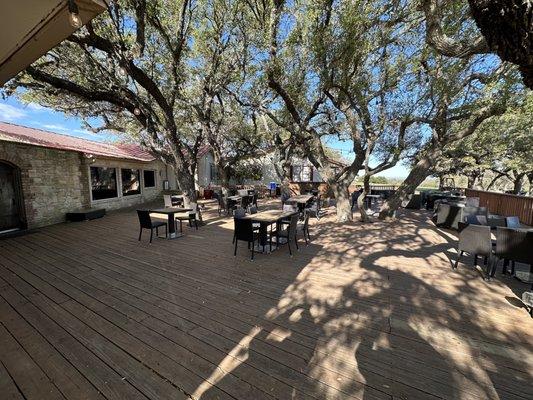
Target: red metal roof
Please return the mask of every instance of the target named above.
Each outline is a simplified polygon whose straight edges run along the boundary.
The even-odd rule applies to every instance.
[[[139,145],[133,144],[119,143],[115,144],[109,143],[97,142],[57,133],[37,129],[4,122],[0,122],[0,140],[62,150],[80,152],[89,155],[134,160],[148,162],[155,160],[155,157],[150,153],[142,149]]]

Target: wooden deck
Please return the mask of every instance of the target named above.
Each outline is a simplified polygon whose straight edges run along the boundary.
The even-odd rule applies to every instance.
[[[311,224],[312,243],[290,258],[286,247],[269,255],[257,254],[253,263],[243,243],[234,259],[232,249],[232,222],[209,211],[203,214],[208,224],[197,231],[185,227],[186,237],[171,241],[159,239],[149,246],[146,233],[141,243],[137,242],[138,224],[134,211],[113,213],[100,220],[51,226],[32,234],[0,241],[0,398],[5,399],[367,399],[533,399],[533,321],[515,298],[528,287],[498,273],[495,282],[486,283],[464,263],[455,273],[450,267],[455,237],[434,227],[423,212],[407,213],[394,223],[336,225],[329,218]]]

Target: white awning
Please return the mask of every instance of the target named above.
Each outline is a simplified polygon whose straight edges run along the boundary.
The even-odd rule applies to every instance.
[[[1,8],[0,21],[0,85],[2,85],[66,38],[76,30],[69,22],[68,0],[18,0],[16,1],[4,1]],[[81,19],[84,25],[106,9],[106,0],[75,0]]]

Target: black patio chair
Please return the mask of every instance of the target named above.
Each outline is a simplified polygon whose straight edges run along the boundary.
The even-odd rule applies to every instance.
[[[502,227],[496,227],[496,248],[494,253],[495,255],[492,265],[492,270],[489,276],[494,276],[498,264],[500,260],[504,260],[502,271],[502,274],[506,274],[509,261],[511,262],[511,275],[514,274],[515,261],[526,264],[530,266],[530,269],[533,265],[533,231]]]
[[[191,228],[195,226],[196,230],[198,230],[197,212],[199,212],[198,210],[197,203],[190,203],[190,208],[193,210],[187,213],[179,214],[175,217],[175,221],[179,221],[180,225],[180,232],[182,232],[182,223],[186,220]]]
[[[160,221],[152,221],[149,210],[137,210],[137,212],[140,224],[140,229],[139,236],[138,240],[140,241],[142,236],[142,229],[150,229],[150,243],[152,243],[153,235],[153,230],[156,229],[156,236],[159,237],[158,228],[161,226],[165,226],[165,237],[168,237],[168,227],[166,222]]]
[[[297,213],[291,216],[289,224],[286,228],[282,228],[283,224],[279,224],[276,228],[270,235],[270,246],[272,246],[272,238],[276,236],[276,246],[279,247],[280,245],[280,238],[286,239],[286,243],[288,246],[290,255],[292,256],[292,250],[290,244],[290,242],[294,240],[297,249],[299,249],[297,240],[297,236],[296,234],[298,221],[299,217]]]
[[[459,233],[458,254],[457,259],[452,269],[457,269],[460,259],[465,252],[474,256],[474,268],[477,264],[477,256],[484,256],[484,264],[490,265],[489,260],[492,253],[491,232],[490,227],[486,226],[467,224],[459,221]],[[489,272],[487,266],[487,273]]]
[[[310,242],[311,238],[310,239],[309,226],[309,214],[308,212],[304,210],[304,217],[303,222],[297,224],[297,232],[301,232],[303,235],[306,245]]]
[[[218,206],[218,213],[220,217],[223,213],[229,214],[228,207],[228,202],[226,197],[225,197],[221,194],[217,194]]]
[[[260,237],[258,232],[253,230],[252,222],[250,219],[234,218],[234,239],[235,245],[234,252],[234,256],[236,256],[237,252],[238,241],[247,241],[249,250],[251,246],[252,253],[251,256],[251,260],[254,260],[254,255],[255,241],[259,242]]]

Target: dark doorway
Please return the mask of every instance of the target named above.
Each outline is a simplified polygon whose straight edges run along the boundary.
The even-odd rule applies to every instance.
[[[25,227],[24,218],[22,193],[20,181],[20,172],[18,168],[6,162],[0,161],[0,232],[16,229],[20,229]]]

